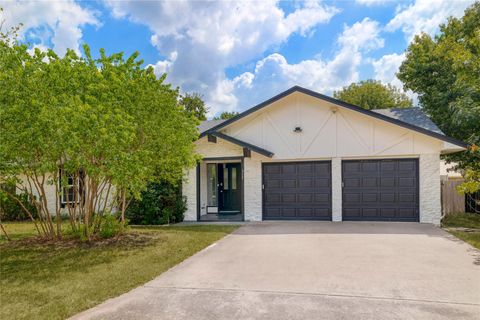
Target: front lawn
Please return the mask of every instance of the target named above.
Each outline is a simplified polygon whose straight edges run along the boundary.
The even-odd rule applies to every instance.
[[[442,220],[442,227],[455,236],[460,239],[466,242],[479,249],[480,249],[480,214],[464,213],[454,214],[445,216]]]
[[[160,227],[153,229],[132,229],[117,241],[105,240],[92,245],[69,242],[57,243],[42,243],[30,240],[35,231],[31,223],[13,223],[5,225],[7,230],[15,241],[7,242],[3,239],[0,243],[0,319],[63,319],[100,303],[109,298],[117,296],[150,280],[234,230],[237,226],[178,226]]]

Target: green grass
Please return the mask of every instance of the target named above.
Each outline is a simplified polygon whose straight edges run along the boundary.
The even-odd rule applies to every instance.
[[[36,235],[37,233],[33,223],[25,222],[8,222],[3,224],[5,229],[7,233],[12,240],[16,240]],[[0,230],[0,245],[6,241],[6,237],[4,235]]]
[[[447,228],[447,231],[455,236],[460,239],[479,249],[480,249],[480,214],[458,213],[454,214],[445,216],[442,220],[442,227]],[[448,230],[448,228],[460,228],[479,229],[474,231],[470,231]]]
[[[68,242],[60,243],[40,243],[27,237],[36,233],[31,223],[12,223],[5,226],[13,239],[25,238],[11,242],[1,241],[0,246],[0,319],[63,319],[100,303],[109,298],[117,296],[150,280],[234,230],[237,226],[174,226],[151,229],[133,229],[117,241],[108,240],[91,245]]]
[[[449,232],[458,238],[464,241],[477,248],[478,249],[480,249],[480,232],[470,232],[456,231],[450,230]]]
[[[447,228],[458,227],[480,229],[480,214],[466,213],[458,213],[456,214],[446,215],[442,220],[442,226]]]

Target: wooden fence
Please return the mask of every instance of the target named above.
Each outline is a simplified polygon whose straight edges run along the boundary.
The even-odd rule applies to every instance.
[[[465,212],[465,196],[460,194],[456,191],[456,187],[463,182],[463,179],[453,179],[451,180],[443,180],[441,183],[442,211],[444,215],[461,212]]]

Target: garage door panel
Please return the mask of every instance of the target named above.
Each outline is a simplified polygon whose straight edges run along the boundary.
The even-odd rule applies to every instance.
[[[396,162],[392,161],[385,161],[380,164],[380,171],[382,174],[386,174],[390,173],[395,172],[396,166]]]
[[[329,193],[316,193],[315,196],[315,202],[321,204],[328,203],[328,202],[330,195]]]
[[[404,160],[398,164],[398,171],[401,172],[408,172],[415,171],[416,166],[416,162],[415,160],[407,161],[409,160]]]
[[[365,177],[367,178],[362,178],[362,182],[361,186],[364,187],[372,187],[374,188],[378,186],[377,179],[376,177]]]
[[[378,215],[377,213],[378,209],[376,208],[363,208],[362,211],[362,216],[365,217],[370,218],[377,217]]]
[[[412,177],[400,177],[398,180],[398,186],[401,187],[415,187],[416,181],[416,179]]]
[[[287,179],[283,180],[280,181],[282,181],[281,186],[281,187],[286,188],[295,188],[296,186],[296,180],[294,179]]]
[[[378,170],[378,164],[379,163],[370,161],[366,161],[361,163],[361,168],[362,172],[377,172]]]
[[[342,174],[344,185],[342,194],[343,204],[343,220],[390,221],[419,221],[418,206],[419,206],[418,185],[418,159],[383,159],[381,160],[347,160],[342,162]]]
[[[296,174],[296,166],[293,164],[283,164],[285,165],[281,165],[281,173],[284,174]]]
[[[315,181],[315,187],[318,188],[330,188],[331,186],[331,180],[328,178],[316,178]]]
[[[393,193],[381,193],[380,196],[380,201],[383,203],[394,203],[395,201],[395,194]]]
[[[286,204],[289,203],[295,203],[296,201],[296,195],[294,194],[282,194],[282,203]]]
[[[349,202],[353,203],[357,203],[361,201],[361,194],[359,193],[345,193],[343,198],[344,202],[349,203]]]
[[[269,163],[263,164],[264,206],[264,219],[331,220],[331,161],[319,161],[317,162]],[[271,181],[281,181],[281,183],[273,182]]]
[[[298,181],[298,187],[301,188],[312,188],[314,185],[314,179],[312,178],[299,178]]]
[[[399,196],[399,202],[405,202],[410,203],[415,202],[415,194],[411,193],[411,194],[404,193],[400,193]]]
[[[367,203],[365,204],[372,203],[376,203],[377,201],[377,194],[375,193],[363,193],[362,195],[362,199],[363,203]]]
[[[411,217],[411,218],[415,217],[416,213],[414,209],[415,208],[402,208],[398,209],[398,217],[402,218],[402,217],[406,218]]]
[[[395,177],[380,177],[380,186],[383,188],[395,187],[396,184],[395,181],[396,180]]]
[[[345,221],[345,218],[349,218],[352,219],[356,218],[361,217],[361,208],[345,208],[343,211],[343,216]]]
[[[358,178],[345,178],[344,181],[344,186],[347,187],[360,187],[361,185],[361,180]]]
[[[298,176],[299,175],[313,175],[314,173],[314,168],[313,164],[309,163],[304,163],[306,164],[298,164],[297,169]]]
[[[382,217],[389,218],[395,218],[397,209],[393,208],[381,208],[380,210],[380,214]]]

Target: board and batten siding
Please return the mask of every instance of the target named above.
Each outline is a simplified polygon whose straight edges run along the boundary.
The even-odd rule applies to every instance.
[[[439,158],[444,142],[434,138],[328,102],[296,92],[285,97],[233,123],[220,131],[225,134],[273,152],[273,158],[264,157],[252,151],[252,157],[244,159],[245,209],[245,220],[258,221],[262,219],[262,178],[261,163],[273,161],[332,160],[332,221],[341,221],[342,214],[341,159],[362,159],[409,158],[419,158],[420,222],[439,224],[441,216],[440,201]],[[219,138],[216,143],[211,143],[204,137],[196,142],[197,152],[207,158],[216,157],[243,156],[242,148]],[[187,175],[189,180],[184,182],[183,190],[188,200],[188,209],[184,219],[192,221],[196,220],[196,200],[188,197],[196,194],[196,169],[192,168]],[[294,132],[294,127],[301,127],[302,133]]]

